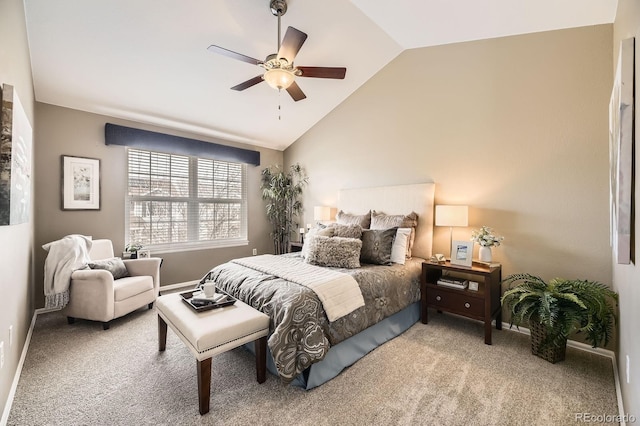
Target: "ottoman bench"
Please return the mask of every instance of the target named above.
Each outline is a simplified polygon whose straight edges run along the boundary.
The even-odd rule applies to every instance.
[[[167,327],[168,325],[185,344],[194,355],[197,361],[197,374],[199,409],[201,415],[209,412],[210,400],[211,372],[212,356],[225,352],[249,342],[255,342],[257,382],[262,384],[266,379],[266,346],[269,327],[269,317],[238,300],[232,305],[201,312],[196,312],[183,301],[181,294],[169,294],[158,297],[156,304],[158,323],[159,351],[164,351],[166,347]]]

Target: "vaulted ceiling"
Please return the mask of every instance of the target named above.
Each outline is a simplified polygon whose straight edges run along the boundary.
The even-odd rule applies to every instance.
[[[240,92],[229,88],[263,73],[258,66],[206,51],[208,46],[215,44],[259,60],[277,51],[277,19],[270,11],[269,0],[108,0],[24,0],[36,101],[281,150],[290,145],[405,49],[614,22],[617,0],[324,0],[288,0],[288,10],[282,18],[282,34],[290,25],[309,35],[295,59],[295,65],[310,66],[347,67],[345,80],[297,77],[296,81],[308,98],[295,103],[286,91],[279,92],[263,82]]]

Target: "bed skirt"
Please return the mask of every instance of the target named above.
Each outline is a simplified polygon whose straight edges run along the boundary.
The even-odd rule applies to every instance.
[[[314,364],[296,377],[290,384],[309,390],[322,384],[332,379],[342,372],[345,368],[351,365],[377,347],[401,334],[418,321],[420,317],[420,302],[415,302],[404,309],[342,342],[330,348],[323,360]],[[267,347],[267,368],[274,376],[279,376],[271,354]],[[254,353],[253,343],[244,345]]]

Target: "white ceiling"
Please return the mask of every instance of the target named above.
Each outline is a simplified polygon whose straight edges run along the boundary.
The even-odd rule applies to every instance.
[[[269,0],[57,0],[24,0],[35,90],[37,101],[281,150],[290,145],[405,49],[565,28],[614,22],[617,0],[288,0],[288,11],[282,19],[282,34],[289,25],[309,34],[296,59],[296,66],[346,66],[348,71],[344,80],[301,78],[296,80],[308,98],[294,103],[286,92],[279,93],[264,82],[239,93],[229,88],[262,73],[260,67],[206,51],[209,45],[215,44],[260,60],[277,50],[277,19],[269,12]]]

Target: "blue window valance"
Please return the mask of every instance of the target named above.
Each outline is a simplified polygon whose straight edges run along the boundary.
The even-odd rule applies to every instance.
[[[214,159],[256,165],[260,165],[260,152],[214,143],[193,139],[133,128],[106,123],[105,128],[105,144],[128,146],[142,149]]]

